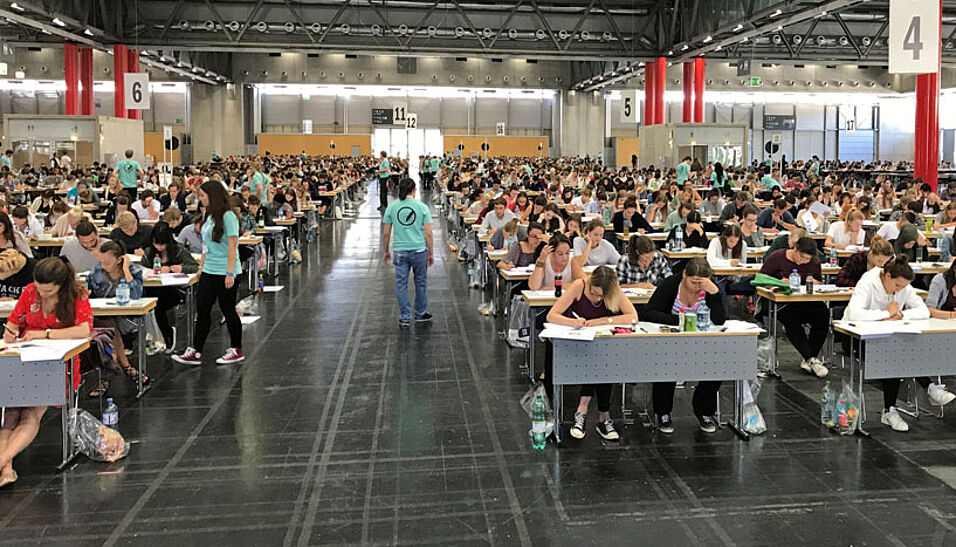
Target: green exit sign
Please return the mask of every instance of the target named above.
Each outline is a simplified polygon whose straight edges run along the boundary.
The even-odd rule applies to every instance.
[[[756,76],[753,76],[749,78],[749,86],[752,87],[760,87],[762,82],[761,78]]]

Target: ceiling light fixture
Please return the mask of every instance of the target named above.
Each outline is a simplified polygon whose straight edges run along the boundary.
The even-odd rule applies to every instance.
[[[734,27],[733,31],[735,32],[739,31],[743,29],[743,25],[742,24],[738,24]]]
[[[66,25],[67,24],[57,17],[53,17],[52,22],[57,25],[61,27],[65,27]]]
[[[94,33],[88,28],[84,30],[84,34],[88,36],[94,36]]]
[[[10,8],[21,12],[22,12],[26,10],[16,2],[11,2],[10,4]]]
[[[772,13],[770,17],[772,18],[778,16],[782,14],[782,10],[778,9],[773,13]]]
[[[713,39],[711,35],[710,37],[709,35],[703,39],[703,43],[709,43]]]

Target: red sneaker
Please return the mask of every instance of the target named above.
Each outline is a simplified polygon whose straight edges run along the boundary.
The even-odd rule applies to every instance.
[[[178,363],[190,365],[201,365],[201,354],[191,347],[187,347],[183,353],[179,355],[173,355],[172,359]]]
[[[242,350],[237,348],[230,348],[226,350],[225,354],[216,361],[219,364],[231,364],[238,363],[244,361],[244,355]]]

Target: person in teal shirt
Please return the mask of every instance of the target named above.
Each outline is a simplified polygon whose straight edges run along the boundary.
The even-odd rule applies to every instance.
[[[140,178],[144,175],[139,163],[132,159],[134,154],[132,148],[125,151],[125,159],[116,164],[117,177],[122,186],[130,197],[131,201],[137,200],[137,194]]]
[[[813,154],[811,163],[809,168],[812,175],[819,177],[819,173],[820,163],[819,157]]]
[[[388,206],[383,216],[383,257],[386,263],[392,260],[395,266],[396,276],[396,291],[399,304],[399,323],[401,328],[407,328],[410,324],[412,311],[408,293],[408,280],[410,271],[414,275],[415,293],[414,311],[416,324],[430,321],[432,317],[427,310],[427,267],[434,265],[433,248],[432,219],[428,206],[415,198],[415,182],[408,178],[403,178],[399,184],[399,199]]]
[[[778,180],[780,176],[780,172],[778,170],[774,170],[771,175],[764,174],[760,180],[766,191],[771,192],[774,187],[780,187],[780,184]]]
[[[676,166],[677,182],[678,185],[682,185],[690,176],[691,164],[692,158],[689,156],[687,156]]]
[[[12,170],[12,161],[13,151],[8,149],[5,152],[3,156],[0,156],[0,166],[6,166],[7,168]]]
[[[226,322],[231,345],[216,362],[220,364],[234,364],[245,360],[241,346],[242,326],[235,308],[238,289],[236,277],[242,273],[238,251],[239,219],[229,206],[228,193],[220,182],[209,180],[199,188],[199,200],[205,208],[206,216],[201,228],[202,238],[202,257],[200,261],[200,277],[196,287],[196,316],[193,346],[187,348],[182,354],[173,356],[174,360],[182,364],[201,365],[202,350],[211,326],[211,311],[214,303],[218,303]]]
[[[385,210],[388,206],[388,181],[391,174],[391,166],[385,151],[381,151],[381,161],[377,171],[379,186],[380,210]]]

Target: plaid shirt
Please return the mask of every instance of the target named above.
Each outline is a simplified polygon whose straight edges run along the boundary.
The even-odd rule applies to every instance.
[[[628,258],[627,254],[621,256],[617,264],[616,270],[620,284],[649,283],[656,286],[658,282],[671,274],[671,270],[667,261],[661,253],[657,251],[648,268],[644,270],[637,263],[632,264]]]

